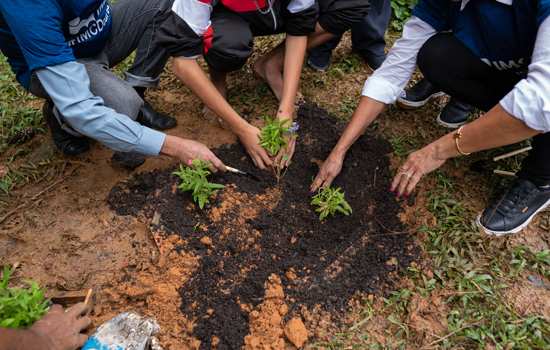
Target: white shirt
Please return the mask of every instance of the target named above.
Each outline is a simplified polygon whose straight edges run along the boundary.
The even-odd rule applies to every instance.
[[[544,133],[550,132],[550,16],[540,25],[527,77],[519,82],[500,102],[501,106],[510,114],[522,121],[529,127]],[[426,41],[438,32],[432,26],[420,19],[413,16],[404,26],[402,37],[395,43],[381,67],[373,73],[365,83],[362,94],[386,104],[391,104],[396,101],[409,81],[416,68],[416,61],[418,53]],[[503,0],[499,2],[512,4],[510,0]],[[462,5],[463,7],[470,0],[463,0]]]

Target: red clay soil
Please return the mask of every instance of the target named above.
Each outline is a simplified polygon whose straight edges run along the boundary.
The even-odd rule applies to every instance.
[[[119,215],[134,215],[147,222],[153,221],[155,229],[165,236],[178,235],[181,239],[173,248],[177,254],[192,256],[197,263],[191,274],[180,280],[181,312],[192,324],[182,336],[199,339],[201,349],[283,348],[285,330],[299,329],[291,335],[287,333],[288,342],[300,342],[304,335],[299,323],[304,322],[308,337],[328,319],[336,324],[342,320],[347,310],[356,298],[369,294],[382,292],[395,283],[396,272],[407,267],[419,254],[412,237],[399,219],[400,206],[388,191],[391,179],[388,155],[392,149],[387,142],[372,134],[363,136],[350,151],[343,170],[335,184],[342,187],[354,211],[351,216],[336,216],[321,223],[310,204],[309,185],[317,170],[318,160],[326,158],[343,127],[325,111],[310,104],[300,107],[297,120],[302,124],[294,162],[278,184],[271,173],[259,173],[254,167],[240,145],[222,146],[215,151],[227,164],[257,174],[261,181],[231,174],[214,175],[211,180],[227,185],[202,212],[192,203],[189,195],[176,191],[177,179],[172,173],[174,169],[158,170],[139,174],[115,186],[107,201]],[[269,290],[279,284],[280,292],[275,299],[268,297]]]

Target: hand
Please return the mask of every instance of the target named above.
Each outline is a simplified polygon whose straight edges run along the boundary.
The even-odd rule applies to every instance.
[[[399,197],[403,195],[408,196],[411,194],[415,187],[423,176],[439,168],[445,163],[446,159],[437,156],[437,151],[435,145],[431,144],[418,151],[410,154],[407,160],[400,169],[393,181],[391,188],[391,192],[396,192]]]
[[[285,137],[287,142],[286,146],[280,150],[276,157],[274,161],[275,167],[278,169],[283,169],[289,166],[292,158],[295,152],[297,137],[296,135],[291,135],[286,137]]]
[[[90,318],[86,316],[87,311],[87,306],[83,303],[79,303],[64,311],[62,307],[58,305],[53,305],[45,316],[31,327],[30,331],[37,335],[44,340],[44,345],[43,349],[52,350],[76,350],[84,345],[88,337],[81,333],[89,326],[91,322]]]
[[[333,181],[339,174],[341,172],[345,155],[333,151],[321,166],[318,174],[314,180],[310,188],[311,192],[315,192],[322,187],[327,187],[331,185]]]
[[[209,162],[211,171],[215,172],[220,171],[226,171],[226,167],[220,159],[207,147],[203,144],[192,140],[184,139],[178,137],[167,135],[164,145],[162,149],[162,153],[179,159],[186,164],[190,164],[193,160],[198,159]]]
[[[260,133],[261,133],[259,129],[249,124],[242,132],[237,133],[238,137],[252,159],[256,167],[264,170],[269,167],[271,167],[273,163],[271,159],[264,148],[260,146]]]

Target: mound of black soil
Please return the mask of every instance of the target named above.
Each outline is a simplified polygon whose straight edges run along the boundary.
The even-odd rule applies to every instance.
[[[301,125],[300,136],[293,164],[278,184],[272,174],[257,171],[240,145],[229,145],[215,151],[225,163],[260,176],[261,181],[231,174],[213,176],[212,181],[235,185],[238,192],[248,199],[226,211],[219,221],[213,222],[208,215],[221,205],[219,198],[202,212],[192,204],[189,195],[173,191],[177,180],[171,173],[174,169],[139,174],[114,188],[109,197],[110,206],[120,215],[144,215],[151,218],[155,212],[160,213],[163,231],[180,234],[187,244],[182,249],[192,250],[201,257],[201,265],[197,272],[181,289],[183,303],[181,311],[198,321],[193,334],[202,341],[202,348],[211,349],[214,335],[219,339],[218,349],[240,349],[249,330],[248,314],[242,310],[241,304],[258,305],[264,297],[264,284],[271,274],[281,276],[290,315],[318,306],[334,314],[336,319],[343,314],[351,298],[361,293],[374,293],[391,285],[393,272],[407,267],[419,252],[398,218],[400,206],[388,191],[391,179],[387,154],[392,151],[388,142],[370,134],[363,136],[349,152],[342,172],[334,184],[343,188],[354,211],[351,216],[336,216],[321,223],[310,204],[309,186],[318,169],[314,161],[326,158],[339,136],[342,126],[324,110],[307,103],[299,109],[298,120]],[[241,213],[250,203],[249,198],[265,194],[267,189],[278,187],[282,194],[273,210],[262,208],[254,218],[243,220]],[[213,246],[207,247],[199,241],[205,234],[212,238]]]

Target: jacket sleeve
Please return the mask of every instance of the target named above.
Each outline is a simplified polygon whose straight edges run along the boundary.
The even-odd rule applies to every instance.
[[[315,0],[291,0],[284,12],[286,25],[286,33],[295,36],[305,36],[315,31],[315,27],[318,15],[318,7]]]
[[[438,32],[445,31],[450,29],[450,20],[449,18],[451,6],[461,6],[459,1],[452,5],[450,0],[420,0],[413,10],[412,15],[426,22]]]
[[[205,35],[210,31],[211,23],[211,15],[213,7],[213,0],[175,0],[171,10],[165,18],[164,18],[157,34],[157,39],[160,44],[165,47],[171,56],[176,57],[195,58],[203,54],[203,44]]]
[[[402,37],[395,42],[382,66],[378,69],[369,77],[364,86],[362,94],[385,104],[391,104],[395,102],[400,95],[410,79],[416,68],[417,56],[421,48],[428,39],[437,33],[435,29],[429,24],[418,18],[413,16],[408,20],[404,26]]]
[[[91,93],[89,77],[83,64],[76,62],[68,62],[59,65],[49,66],[36,70],[37,76],[45,90],[51,98],[64,121],[81,134],[97,140],[113,150],[127,152],[136,152],[146,155],[158,155],[164,143],[165,134],[141,125],[125,115],[118,113],[105,105],[102,98]]]
[[[550,42],[548,39],[550,36],[550,16],[540,25],[532,58],[527,77],[519,82],[510,93],[509,93],[500,101],[500,105],[510,114],[522,121],[530,128],[536,130],[546,133],[550,131],[550,88]]]

